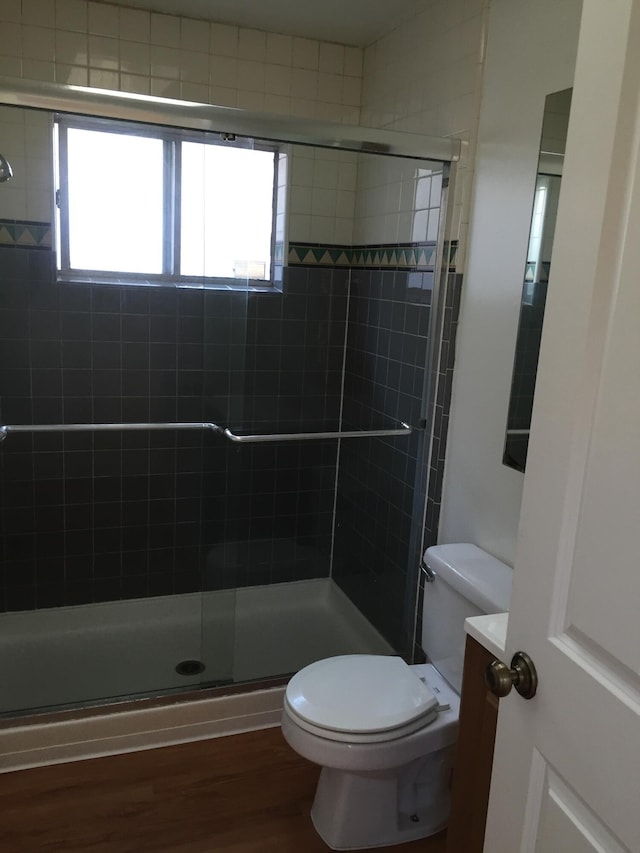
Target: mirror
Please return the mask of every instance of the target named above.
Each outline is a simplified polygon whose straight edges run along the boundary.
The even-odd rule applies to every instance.
[[[568,89],[546,96],[540,149],[522,294],[503,458],[504,465],[524,472],[526,460],[539,352],[553,244],[571,100],[572,90]]]

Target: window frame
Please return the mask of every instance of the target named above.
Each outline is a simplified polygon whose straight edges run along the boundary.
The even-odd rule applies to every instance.
[[[55,220],[58,280],[64,282],[139,284],[154,286],[197,287],[232,289],[273,289],[277,283],[275,274],[278,206],[279,166],[283,145],[221,132],[191,130],[125,120],[117,120],[78,115],[56,114],[54,118]],[[70,264],[70,234],[68,184],[68,153],[67,132],[70,128],[160,139],[163,144],[163,200],[162,233],[163,255],[161,273],[143,273],[73,268]],[[184,275],[180,272],[181,252],[181,215],[182,141],[225,147],[229,145],[239,148],[271,152],[273,156],[273,176],[269,277],[265,279]]]

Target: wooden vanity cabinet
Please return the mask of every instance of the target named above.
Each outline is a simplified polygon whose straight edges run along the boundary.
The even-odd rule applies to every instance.
[[[447,853],[482,853],[488,804],[498,708],[498,700],[485,685],[484,674],[487,667],[496,657],[471,637],[467,636],[465,651],[458,737],[452,784],[452,805],[447,834]]]

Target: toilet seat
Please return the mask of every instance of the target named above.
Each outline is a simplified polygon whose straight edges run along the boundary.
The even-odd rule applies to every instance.
[[[301,728],[320,737],[335,741],[362,743],[382,742],[402,737],[427,726],[437,717],[438,700],[432,689],[399,657],[372,655],[348,655],[324,659],[309,665],[292,677],[286,689],[285,706],[288,713]]]
[[[337,743],[360,744],[379,744],[405,737],[427,727],[434,722],[438,715],[437,709],[432,715],[420,718],[407,725],[396,728],[366,733],[350,732],[342,732],[313,725],[297,715],[285,698],[284,711],[297,727],[317,737]]]

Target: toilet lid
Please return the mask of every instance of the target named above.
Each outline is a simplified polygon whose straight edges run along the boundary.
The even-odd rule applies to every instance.
[[[371,655],[349,655],[329,658],[310,664],[292,677],[286,689],[286,698],[289,705],[298,716],[312,724],[329,730],[360,733],[382,731],[398,728],[421,717],[433,714],[439,703],[431,688],[418,678],[400,657]]]

